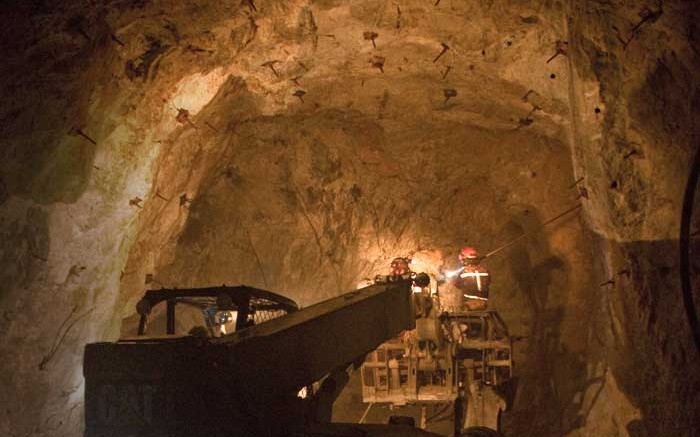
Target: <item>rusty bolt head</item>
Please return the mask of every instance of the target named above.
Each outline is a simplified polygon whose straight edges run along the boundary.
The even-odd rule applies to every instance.
[[[376,39],[379,35],[375,32],[371,31],[365,31],[363,34],[364,39],[367,40],[372,40]]]

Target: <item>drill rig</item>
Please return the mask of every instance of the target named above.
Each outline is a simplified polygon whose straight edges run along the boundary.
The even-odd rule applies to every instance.
[[[362,394],[364,403],[386,403],[395,406],[410,404],[453,404],[455,436],[467,427],[482,426],[500,431],[500,414],[507,408],[502,389],[513,376],[512,342],[504,322],[495,310],[468,311],[464,309],[445,311],[440,304],[439,296],[426,288],[416,287],[413,295],[415,306],[419,311],[415,329],[408,331],[384,343],[366,357],[362,367]],[[425,428],[426,420],[425,414],[426,408],[422,408],[421,426]]]
[[[319,419],[319,412],[329,397],[323,394],[324,382],[317,393],[310,387],[355,363],[360,364],[365,355],[384,342],[417,325],[412,298],[412,284],[427,284],[427,274],[412,278],[374,284],[300,310],[293,302],[276,294],[246,286],[148,291],[136,307],[140,317],[137,335],[117,341],[87,344],[84,356],[86,437],[147,437],[316,436],[436,436],[406,424],[390,425],[331,424]],[[204,326],[184,333],[179,332],[178,312],[193,308],[205,315]],[[165,323],[153,320],[164,303],[166,309],[160,313]],[[306,398],[300,398],[301,389],[309,389]],[[153,331],[165,327],[165,335]]]

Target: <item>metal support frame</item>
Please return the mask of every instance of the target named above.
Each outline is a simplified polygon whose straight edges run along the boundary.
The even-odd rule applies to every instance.
[[[298,311],[298,306],[294,301],[279,294],[243,285],[239,286],[223,286],[219,287],[212,287],[196,289],[169,289],[147,290],[137,307],[140,316],[138,330],[139,337],[145,335],[148,324],[148,317],[153,307],[165,301],[167,305],[167,312],[166,331],[167,335],[175,335],[175,308],[178,301],[191,298],[217,298],[222,298],[225,303],[221,309],[229,309],[238,311],[236,326],[236,331],[250,326],[249,316],[252,314],[251,299],[261,299],[270,302],[255,308],[269,311],[283,311],[287,313]]]

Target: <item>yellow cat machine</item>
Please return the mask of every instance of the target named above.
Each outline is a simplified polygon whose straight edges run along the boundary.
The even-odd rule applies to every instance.
[[[245,286],[148,291],[137,306],[140,319],[137,335],[116,342],[87,344],[84,356],[85,393],[85,437],[149,437],[318,436],[436,436],[398,420],[389,425],[325,423],[336,392],[334,375],[341,373],[352,363],[359,365],[365,355],[387,340],[415,327],[415,316],[411,293],[414,281],[430,280],[426,276],[372,285],[302,309],[288,299],[274,293]],[[196,324],[193,328],[184,325],[187,320]]]
[[[366,357],[362,367],[362,394],[364,403],[386,403],[399,406],[409,404],[454,403],[455,430],[456,436],[467,427],[482,426],[499,429],[500,413],[506,409],[506,403],[499,389],[513,377],[512,342],[504,323],[495,310],[442,312],[437,295],[432,295],[431,311],[416,321],[416,329],[402,332],[399,336],[384,343]],[[426,417],[420,421],[425,425]]]

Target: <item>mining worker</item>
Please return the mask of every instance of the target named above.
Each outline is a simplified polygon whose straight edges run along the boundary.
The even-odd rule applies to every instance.
[[[390,267],[391,269],[390,276],[401,276],[412,273],[409,264],[409,259],[402,257],[398,257],[392,260]]]
[[[381,282],[386,278],[390,281],[401,279],[414,279],[415,281],[412,286],[414,303],[417,317],[427,317],[432,307],[432,299],[430,293],[430,288],[426,285],[418,285],[421,281],[421,276],[427,276],[424,274],[417,274],[412,271],[410,265],[410,259],[403,257],[398,257],[393,259],[390,265],[390,273],[387,277],[379,276],[375,279],[375,282]]]
[[[358,283],[357,288],[363,288],[374,284],[391,282],[403,279],[407,279],[411,276],[410,261],[406,258],[402,257],[398,257],[393,259],[390,265],[390,271],[388,275],[376,275],[373,281],[368,278],[364,278],[361,282]]]
[[[462,270],[456,277],[454,281],[457,288],[461,291],[463,299],[463,308],[469,310],[482,310],[486,309],[489,295],[490,277],[488,270],[480,264],[481,258],[476,250],[472,247],[463,247],[459,255],[459,259],[463,265]]]

